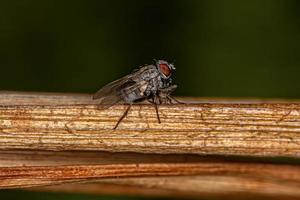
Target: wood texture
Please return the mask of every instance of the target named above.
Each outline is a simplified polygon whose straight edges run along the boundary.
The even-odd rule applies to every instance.
[[[185,198],[218,199],[270,199],[299,199],[299,184],[291,183],[283,183],[256,177],[255,178],[224,175],[209,176],[205,175],[196,175],[192,176],[153,177],[133,178],[108,179],[102,180],[97,183],[75,184],[68,184],[57,186],[51,186],[29,189],[36,191],[66,192],[92,194],[107,194],[139,196],[166,197]]]
[[[212,103],[208,102],[197,103],[198,99],[189,99],[187,105],[164,105],[159,107],[162,123],[157,122],[154,106],[147,104],[134,105],[128,115],[116,130],[112,129],[127,107],[119,104],[108,109],[102,109],[97,106],[97,101],[92,101],[89,95],[46,94],[2,92],[0,96],[0,149],[6,150],[10,149],[53,150],[57,151],[70,150],[95,150],[115,152],[162,153],[178,153],[230,155],[263,156],[281,156],[300,157],[300,104],[296,102],[277,103],[266,101],[269,103],[258,103],[261,101],[244,101],[231,103],[227,101],[221,103],[216,100]]]
[[[141,195],[153,195],[173,197],[194,197],[231,199],[235,198],[250,199],[300,199],[300,159],[300,105],[297,101],[267,100],[205,99],[185,98],[186,105],[160,105],[161,125],[157,121],[154,106],[147,104],[135,104],[129,114],[116,130],[112,129],[126,107],[120,104],[108,109],[103,109],[97,105],[98,101],[92,101],[90,95],[72,94],[30,93],[0,92],[0,188],[26,188],[36,186],[34,190],[63,191],[103,194],[107,193]],[[57,186],[48,185],[68,184]]]
[[[93,194],[111,194],[176,197],[196,197],[233,199],[233,197],[263,199],[267,198],[278,199],[300,199],[300,167],[297,163],[289,164],[285,161],[273,162],[247,159],[241,160],[225,157],[205,157],[197,155],[170,155],[123,153],[93,152],[56,152],[34,151],[0,151],[0,188],[25,188],[37,186],[57,185],[49,187],[35,187],[30,190],[75,192]],[[73,184],[78,182],[86,184]]]

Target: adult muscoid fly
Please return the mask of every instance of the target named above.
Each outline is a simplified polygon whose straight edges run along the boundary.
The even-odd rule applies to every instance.
[[[171,93],[178,87],[172,83],[171,76],[175,69],[174,65],[167,62],[163,60],[154,60],[154,64],[142,66],[134,71],[130,74],[112,82],[106,85],[98,91],[93,95],[93,99],[100,99],[100,106],[103,106],[104,108],[108,108],[118,103],[128,104],[128,106],[125,112],[120,118],[114,128],[115,130],[121,121],[126,117],[133,103],[141,101],[146,100],[155,105],[158,122],[161,123],[158,110],[158,104],[164,104],[181,103],[171,96]]]

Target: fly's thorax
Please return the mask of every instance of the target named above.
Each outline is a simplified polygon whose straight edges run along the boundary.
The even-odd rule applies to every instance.
[[[161,89],[166,88],[170,86],[172,82],[172,80],[170,76],[168,77],[164,76],[155,65],[148,65],[143,67],[142,67],[137,71],[135,72],[131,78],[132,82],[134,82],[134,88],[129,86],[122,89],[121,94],[122,100],[127,103],[131,103],[136,101],[150,97],[151,95],[158,94]]]
[[[169,77],[167,78],[162,75],[157,69],[154,65],[155,68],[149,68],[145,73],[143,77],[146,82],[148,83],[147,86],[147,87],[144,93],[144,96],[147,97],[151,95],[156,94],[158,93],[160,89],[166,88],[170,86],[172,82],[172,79]]]
[[[153,65],[148,65],[150,66],[146,66],[146,68],[141,75],[141,78],[146,81],[152,80],[153,79],[159,76],[160,74],[156,67]]]

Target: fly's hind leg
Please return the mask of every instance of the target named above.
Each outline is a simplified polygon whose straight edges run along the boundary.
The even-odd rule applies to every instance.
[[[114,128],[115,130],[117,128],[120,123],[127,115],[132,105],[133,104],[129,104],[126,110],[122,116],[120,118]]]

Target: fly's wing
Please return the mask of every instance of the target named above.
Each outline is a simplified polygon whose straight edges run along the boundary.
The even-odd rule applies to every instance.
[[[100,105],[105,106],[103,107],[107,108],[115,104],[123,101],[124,103],[126,97],[126,101],[131,101],[125,103],[129,103],[141,98],[141,97],[146,89],[149,82],[147,81],[142,81],[140,78],[142,75],[148,68],[143,67],[138,70],[133,72],[133,73],[123,77],[123,78],[119,79],[108,84],[102,88],[97,92],[94,94],[93,99],[100,99]],[[138,91],[141,94],[134,94]]]
[[[120,102],[124,102],[129,103],[133,102],[136,100],[143,98],[143,94],[147,87],[149,83],[150,82],[144,81],[132,80],[134,79],[132,75],[128,75],[105,86],[96,93],[93,97],[93,99],[100,99],[100,105],[104,108],[108,108]],[[137,90],[139,94],[136,94]],[[130,102],[125,102],[128,101]]]
[[[112,94],[112,93],[117,92],[117,89],[121,87],[123,85],[130,80],[131,76],[129,75],[126,76],[121,78],[106,85],[95,93],[93,96],[93,99],[99,99]]]
[[[120,90],[127,84],[125,83],[131,82],[131,75],[127,75],[127,76],[112,82],[106,85],[98,91],[93,95],[93,99],[100,99],[100,104],[104,106],[105,107],[109,107],[113,105],[122,101]]]

